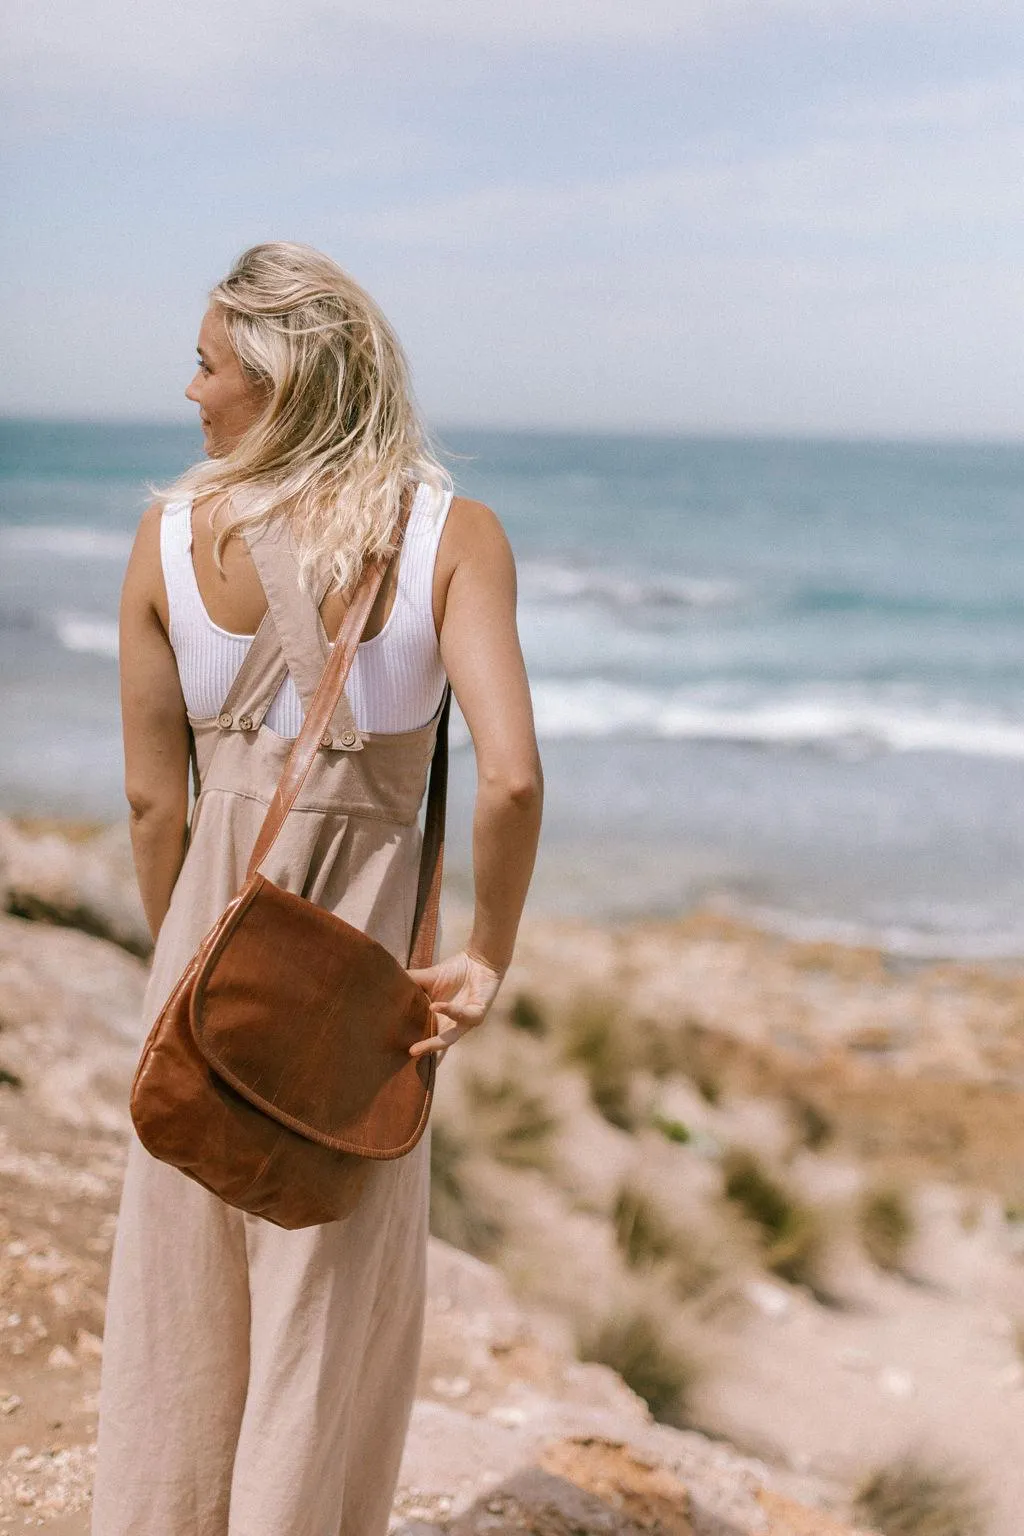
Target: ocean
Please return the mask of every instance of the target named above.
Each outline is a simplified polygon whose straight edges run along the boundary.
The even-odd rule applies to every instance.
[[[489,502],[504,520],[520,572],[520,621],[545,764],[548,809],[532,909],[617,920],[711,906],[801,934],[876,942],[904,955],[1024,956],[1024,446],[863,443],[448,431],[441,434],[459,490]],[[198,432],[184,425],[0,422],[0,705],[4,722],[0,806],[10,812],[110,819],[123,814],[115,655],[117,590],[148,483],[166,483],[200,451]],[[468,888],[472,755],[463,738],[453,758],[451,882],[460,893]]]

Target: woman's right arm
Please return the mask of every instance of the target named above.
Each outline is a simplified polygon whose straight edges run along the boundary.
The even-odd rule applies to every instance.
[[[188,807],[188,778],[191,737],[175,659],[167,633],[166,603],[159,551],[160,508],[151,506],[142,519],[123,583],[120,610],[120,669],[126,793],[130,808],[130,828],[135,867],[144,909],[154,940],[164,919],[185,854]]]
[[[510,961],[536,855],[542,808],[542,776],[529,689],[516,624],[516,573],[510,545],[493,511],[479,503],[457,499],[451,507],[439,551],[436,603],[442,659],[474,745],[478,783],[473,826],[474,911],[472,934],[464,951],[413,975],[430,994],[434,1010],[444,1020],[438,1036],[413,1048],[413,1055],[444,1048],[483,1019]]]

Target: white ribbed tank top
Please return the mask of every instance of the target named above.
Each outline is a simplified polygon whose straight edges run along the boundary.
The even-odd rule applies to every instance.
[[[358,730],[370,733],[395,733],[418,728],[431,720],[440,703],[445,680],[433,618],[432,597],[434,568],[438,546],[452,498],[422,483],[417,488],[399,560],[397,587],[391,611],[380,633],[359,645],[345,689]],[[254,637],[226,631],[213,622],[201,597],[192,560],[191,502],[168,503],[161,517],[160,548],[170,619],[170,636],[188,714],[197,719],[216,717]],[[291,676],[284,680],[263,723],[282,737],[294,738],[302,727],[303,707]]]

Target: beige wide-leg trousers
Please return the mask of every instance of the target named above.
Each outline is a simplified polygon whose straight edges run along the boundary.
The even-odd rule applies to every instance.
[[[228,1206],[173,1168],[154,1160],[133,1136],[115,1247],[104,1354],[103,1402],[92,1536],[385,1536],[410,1413],[420,1346],[425,1284],[430,1131],[410,1155],[374,1166],[362,1203],[346,1221],[288,1232]]]

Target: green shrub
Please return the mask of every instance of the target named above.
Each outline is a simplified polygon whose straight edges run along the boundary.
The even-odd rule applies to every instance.
[[[679,1120],[656,1115],[652,1119],[652,1128],[656,1129],[668,1140],[677,1144],[688,1144],[692,1139],[691,1132],[685,1123]]]

